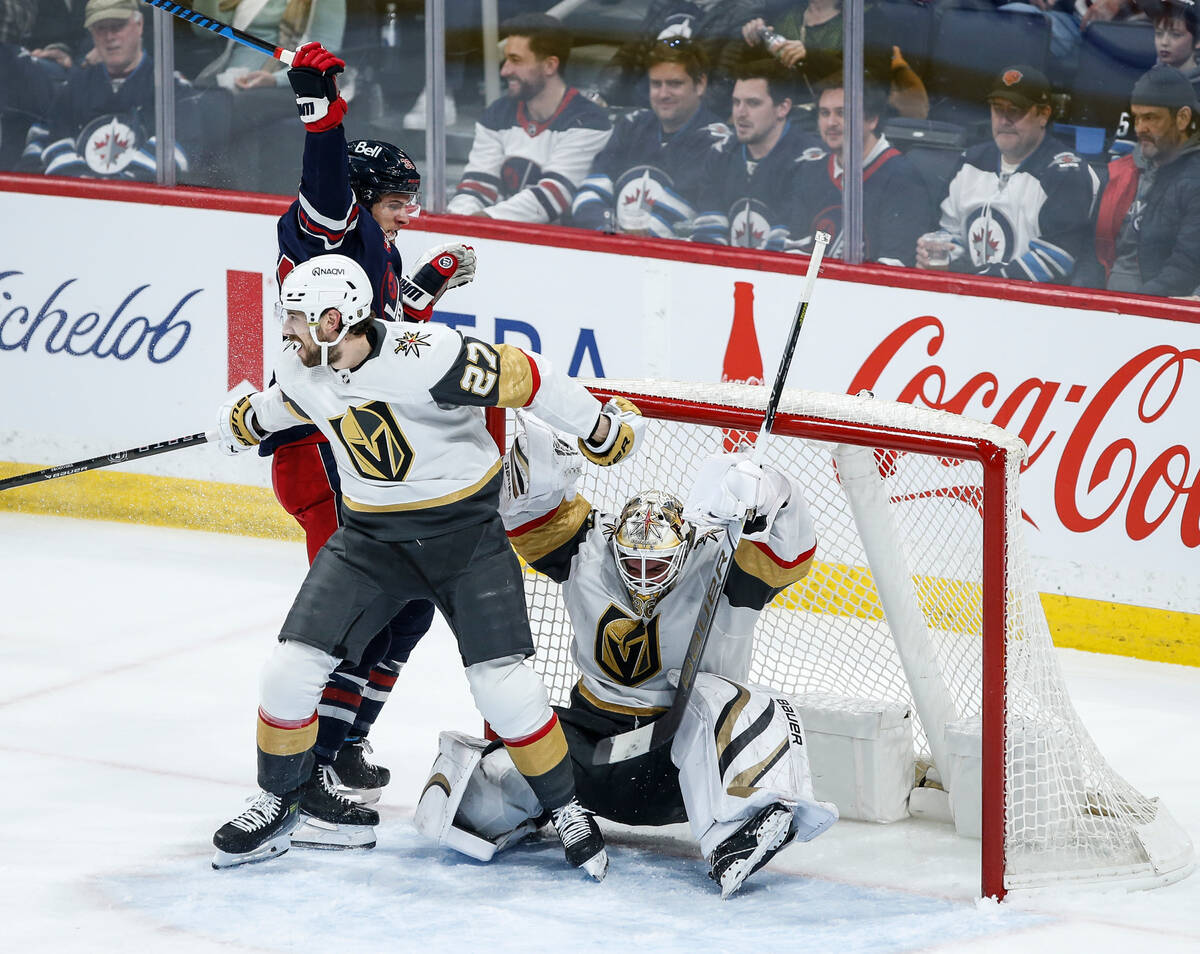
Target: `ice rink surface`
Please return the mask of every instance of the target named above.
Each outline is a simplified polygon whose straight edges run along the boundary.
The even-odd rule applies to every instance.
[[[655,830],[605,825],[612,862],[608,878],[597,886],[566,867],[556,838],[525,843],[486,865],[442,851],[414,833],[411,812],[434,756],[438,729],[480,731],[451,635],[440,622],[415,652],[373,734],[376,760],[393,770],[383,798],[376,850],[351,852],[292,851],[267,863],[219,872],[210,869],[211,835],[253,793],[257,673],[306,568],[301,545],[205,533],[0,513],[0,952],[411,951],[744,951],[861,954],[911,952],[1200,952],[1200,874],[1151,892],[1092,891],[1013,898],[1002,905],[978,901],[978,843],[956,838],[947,826],[913,820],[885,827],[843,821],[814,842],[789,848],[724,903],[684,826]],[[1111,764],[1145,794],[1158,795],[1200,845],[1200,670],[1061,650],[1073,703]]]

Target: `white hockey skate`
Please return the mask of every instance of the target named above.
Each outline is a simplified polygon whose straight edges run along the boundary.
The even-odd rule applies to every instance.
[[[776,854],[791,841],[794,835],[792,811],[780,803],[772,803],[757,814],[715,849],[710,857],[710,877],[720,884],[723,901],[735,893],[750,875],[762,867]]]

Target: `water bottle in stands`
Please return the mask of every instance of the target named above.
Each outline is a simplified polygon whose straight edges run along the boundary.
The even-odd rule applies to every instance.
[[[395,3],[387,3],[386,10],[383,23],[381,27],[381,45],[385,47],[397,47],[399,35],[397,7]]]
[[[759,28],[758,33],[759,38],[768,52],[778,57],[778,52],[781,46],[788,41],[786,37],[778,33],[768,26],[765,25]]]

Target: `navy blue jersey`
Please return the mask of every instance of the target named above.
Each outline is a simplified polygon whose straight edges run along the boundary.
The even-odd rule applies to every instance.
[[[339,126],[324,132],[306,133],[298,198],[277,223],[279,255],[276,276],[279,282],[297,265],[320,254],[337,253],[351,258],[363,267],[372,283],[374,313],[383,320],[398,320],[402,317],[399,306],[399,278],[402,273],[401,257],[366,207],[358,203],[350,184],[347,144],[343,127]]]
[[[713,148],[708,155],[702,180],[708,184],[692,231],[695,240],[741,247],[784,250],[790,235],[789,220],[797,166],[823,152],[818,139],[789,122],[773,149],[760,160],[753,160],[743,145],[735,137]]]
[[[703,178],[704,163],[710,150],[730,137],[730,130],[710,111],[702,107],[682,128],[672,134],[665,134],[657,117],[650,109],[634,111],[617,120],[612,138],[594,160],[591,173],[583,182],[572,205],[572,224],[584,228],[647,232],[662,237],[675,237],[675,223],[693,220],[697,202],[708,185]]]
[[[373,309],[376,315],[387,320],[398,320],[402,315],[399,304],[399,278],[402,273],[401,257],[366,207],[358,203],[350,185],[347,143],[343,126],[322,132],[305,134],[302,175],[297,198],[277,223],[279,254],[276,277],[280,284],[295,266],[321,254],[336,253],[350,257],[363,267],[371,281],[373,290]],[[260,445],[260,454],[268,456],[278,447],[311,435],[316,429],[310,425],[299,425],[268,436]]]
[[[883,141],[876,148],[863,169],[863,226],[864,260],[912,267],[915,263],[916,238],[932,228],[936,207],[919,172],[905,156]],[[791,223],[791,246],[805,252],[811,251],[814,232],[823,231],[833,236],[828,252],[834,257],[843,257],[844,234],[842,226],[843,176],[831,153],[798,164],[795,191],[796,212]]]

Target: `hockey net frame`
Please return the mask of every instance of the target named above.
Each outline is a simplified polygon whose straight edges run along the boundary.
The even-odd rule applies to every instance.
[[[916,759],[932,760],[947,777],[946,723],[972,726],[981,735],[981,894],[999,898],[1014,889],[1102,883],[1148,888],[1183,878],[1192,868],[1192,843],[1157,800],[1142,796],[1107,765],[1069,702],[1023,543],[1018,476],[1027,451],[1022,441],[1002,429],[948,413],[869,398],[786,389],[774,423],[767,459],[843,490],[846,507],[823,495],[809,498],[818,527],[818,561],[823,548],[823,510],[849,509],[866,557],[836,584],[870,609],[849,614],[877,620],[894,639],[916,731]],[[646,446],[628,462],[603,470],[585,465],[579,489],[599,508],[613,510],[634,492],[654,486],[685,494],[700,455],[726,450],[760,430],[768,395],[763,386],[603,380],[588,383],[600,400],[619,395],[633,399],[648,420]],[[880,515],[908,507],[945,510],[966,528],[964,540],[943,549],[964,549],[977,580],[954,580],[953,604],[930,617],[930,574],[920,572],[921,556],[909,556],[900,517]],[[577,674],[566,653],[570,630],[554,584],[526,567],[526,587],[537,654],[533,662],[550,688],[552,703],[563,704]],[[786,592],[762,615],[755,648],[781,627],[802,633],[817,616],[811,594],[788,606]],[[951,617],[956,642],[970,647],[963,675],[938,646]],[[775,677],[771,662],[752,667],[750,679],[786,692],[799,691],[794,678]],[[911,462],[927,465],[914,486],[898,486]],[[511,414],[506,437],[497,414],[491,421],[497,441],[511,439]],[[854,677],[837,690],[853,695],[859,687]],[[890,673],[889,694],[904,692]]]

